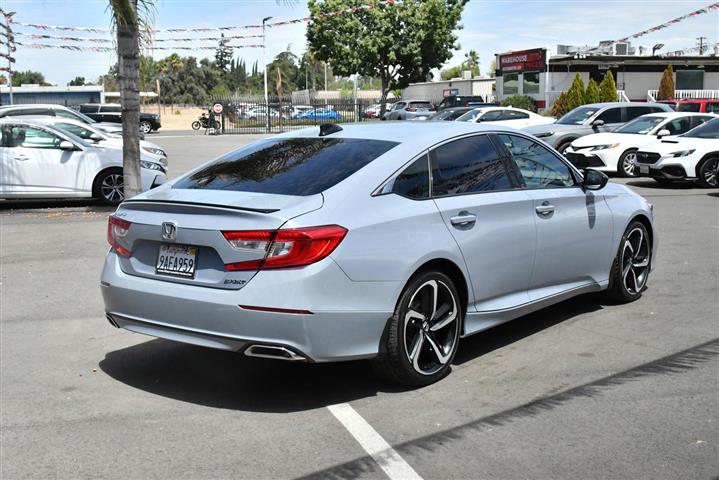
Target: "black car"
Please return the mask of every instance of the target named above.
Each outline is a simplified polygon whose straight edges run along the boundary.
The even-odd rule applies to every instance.
[[[476,108],[484,106],[495,106],[498,104],[486,102],[485,101],[482,96],[472,96],[452,95],[454,96],[445,97],[436,109],[440,111],[451,108],[460,107],[474,107]]]
[[[99,122],[103,122],[122,123],[121,114],[121,104],[81,104],[79,108],[80,112]],[[140,112],[140,131],[144,134],[161,129],[160,117],[156,114]]]

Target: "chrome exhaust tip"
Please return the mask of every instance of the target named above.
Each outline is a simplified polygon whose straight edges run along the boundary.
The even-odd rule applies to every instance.
[[[285,347],[268,345],[251,345],[244,350],[244,354],[247,356],[292,361],[306,361],[306,358]]]
[[[109,313],[106,313],[106,317],[108,321],[112,326],[116,328],[120,328],[119,326],[113,318]]]

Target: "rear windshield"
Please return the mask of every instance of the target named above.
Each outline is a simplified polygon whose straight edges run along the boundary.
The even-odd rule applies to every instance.
[[[203,189],[250,192],[301,196],[317,194],[337,184],[391,149],[399,143],[364,139],[338,138],[277,138],[264,140],[227,154],[212,162],[193,174],[178,181],[172,188],[187,189]]]
[[[700,112],[701,104],[699,103],[681,103],[677,105],[677,107],[676,111],[681,112]]]
[[[419,108],[426,108],[428,109],[433,108],[431,103],[427,102],[411,102],[408,104],[412,107]]]

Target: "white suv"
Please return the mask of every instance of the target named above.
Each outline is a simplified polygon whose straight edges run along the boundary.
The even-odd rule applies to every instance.
[[[680,136],[668,137],[643,146],[636,154],[638,172],[638,176],[651,177],[660,182],[685,179],[696,180],[701,186],[713,188],[719,187],[719,118],[705,123]]]

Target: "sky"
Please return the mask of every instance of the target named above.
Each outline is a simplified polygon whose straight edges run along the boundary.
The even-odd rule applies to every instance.
[[[600,41],[622,38],[708,5],[715,0],[635,0],[629,1],[607,0],[470,0],[465,8],[462,19],[463,28],[457,32],[460,47],[445,67],[459,64],[470,49],[480,52],[481,74],[486,74],[496,53],[540,47],[551,47],[557,44],[595,45]],[[261,23],[263,17],[272,16],[274,21],[294,19],[309,15],[305,1],[286,2],[271,0],[155,0],[154,24],[155,28],[205,27],[254,24]],[[112,52],[77,52],[55,49],[37,50],[17,47],[15,70],[40,70],[49,82],[64,85],[78,75],[94,81],[117,60]],[[21,22],[57,25],[109,28],[111,23],[106,0],[2,0],[2,9],[16,12],[15,19]],[[688,19],[673,26],[634,40],[633,45],[651,47],[659,42],[665,44],[664,52],[696,46],[696,37],[704,35],[711,46],[719,41],[719,9]],[[300,56],[306,48],[305,25],[301,23],[268,29],[267,44],[268,59],[287,49]],[[262,49],[236,49],[235,58],[241,57],[250,65],[256,60],[262,63]],[[15,25],[13,29],[20,32],[80,36],[104,36],[100,34],[80,32],[39,31]],[[214,50],[204,51],[177,51],[183,56],[214,57]],[[157,34],[158,38],[173,36],[217,36],[217,33],[179,34]],[[76,43],[16,37],[17,41],[72,44]],[[260,43],[260,39],[232,40],[237,44]],[[255,34],[257,30],[235,30],[230,35]],[[172,52],[155,51],[155,58],[162,58]],[[202,45],[215,46],[216,42],[206,42]]]

